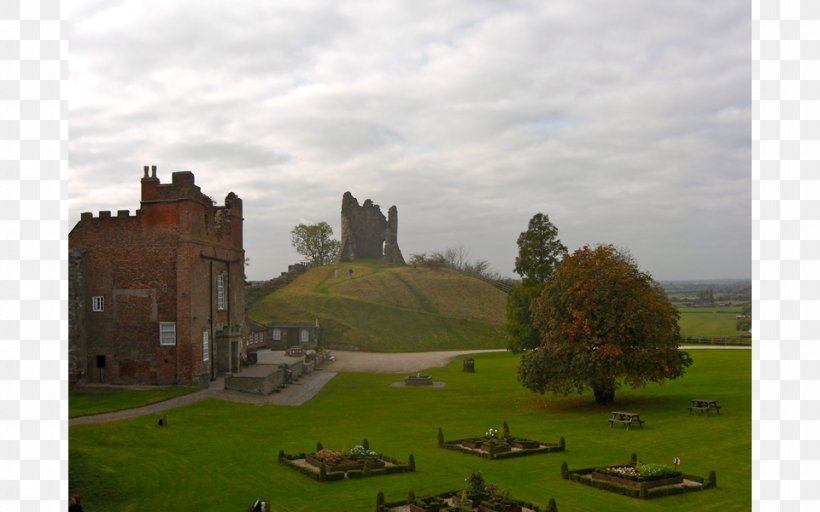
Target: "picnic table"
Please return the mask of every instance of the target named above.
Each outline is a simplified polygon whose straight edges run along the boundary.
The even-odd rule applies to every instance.
[[[640,414],[632,412],[612,411],[612,417],[608,420],[611,428],[614,423],[620,423],[625,425],[627,430],[629,430],[632,424],[638,424],[641,428],[645,420],[640,420]]]
[[[721,406],[717,405],[717,400],[693,399],[690,404],[689,408],[689,412],[691,416],[693,410],[701,411],[701,414],[706,413],[707,417],[709,412],[710,411],[716,411],[719,415]]]

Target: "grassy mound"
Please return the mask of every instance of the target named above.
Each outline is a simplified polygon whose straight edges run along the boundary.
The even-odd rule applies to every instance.
[[[504,293],[483,281],[451,270],[387,266],[377,260],[313,268],[285,287],[272,293],[253,304],[249,313],[252,319],[259,322],[284,321],[321,321],[325,345],[354,346],[364,351],[397,352],[500,348],[505,346],[504,312],[506,297]],[[348,277],[348,269],[353,269],[352,279]]]

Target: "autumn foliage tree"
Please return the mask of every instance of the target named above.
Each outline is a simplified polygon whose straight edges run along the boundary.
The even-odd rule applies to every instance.
[[[636,387],[681,376],[692,361],[688,353],[679,350],[680,334],[678,323],[679,314],[669,301],[660,285],[647,273],[640,271],[632,257],[610,244],[595,247],[585,246],[564,258],[547,280],[541,293],[532,308],[534,324],[540,336],[540,347],[522,355],[518,378],[525,387],[540,393],[548,391],[563,394],[592,388],[597,403],[613,402],[616,388],[622,383]]]

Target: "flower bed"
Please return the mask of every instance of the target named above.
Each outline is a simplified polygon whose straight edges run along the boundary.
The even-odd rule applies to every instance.
[[[562,438],[559,443],[551,443],[523,438],[511,437],[502,438],[483,436],[480,437],[441,441],[440,446],[444,448],[494,460],[562,451],[566,448]]]
[[[405,379],[405,385],[411,386],[426,385],[432,385],[433,381],[432,376],[428,375],[417,375],[413,376],[407,376]]]
[[[657,464],[629,464],[577,469],[570,471],[562,469],[562,477],[600,489],[635,498],[648,499],[664,496],[708,489],[716,486],[713,472],[708,480],[695,475],[687,475],[666,466]]]
[[[467,481],[470,487],[464,489],[415,497],[412,502],[406,500],[384,503],[386,502],[377,503],[377,512],[388,512],[405,509],[414,512],[445,512],[454,511],[491,512],[540,512],[541,508],[531,503],[515,499],[504,493],[499,493],[493,485],[485,485],[480,473],[473,473]]]
[[[415,470],[414,465],[398,462],[393,458],[357,446],[346,453],[325,449],[309,454],[301,453],[297,455],[290,455],[280,452],[279,462],[318,481],[332,481],[406,472]]]
[[[640,489],[642,482],[647,489],[671,485],[675,485],[683,483],[683,478],[682,474],[672,477],[653,480],[648,480],[640,481],[628,478],[615,476],[610,474],[598,471],[593,471],[590,475],[591,479],[613,482],[636,489]]]

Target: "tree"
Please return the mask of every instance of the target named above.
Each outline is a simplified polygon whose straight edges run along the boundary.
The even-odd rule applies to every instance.
[[[741,331],[751,331],[752,323],[752,307],[751,303],[747,303],[742,306],[740,314],[736,317],[736,330]]]
[[[506,311],[508,339],[508,348],[515,353],[533,349],[539,345],[539,336],[533,325],[531,314],[531,306],[535,298],[541,293],[544,283],[567,252],[567,248],[557,239],[558,231],[545,214],[538,213],[530,219],[527,231],[520,233],[517,242],[519,252],[515,262],[515,270],[522,278],[522,284],[509,289],[507,298]]]
[[[597,403],[612,402],[617,387],[623,382],[633,387],[643,386],[647,382],[662,382],[681,376],[692,361],[688,353],[679,350],[680,334],[678,323],[679,313],[671,304],[659,284],[647,273],[640,271],[631,256],[611,245],[585,246],[563,260],[545,283],[543,291],[533,306],[533,318],[540,335],[541,344],[538,348],[523,355],[519,368],[519,381],[527,388],[542,393],[549,391],[565,394],[592,388]]]
[[[526,286],[522,285],[514,286],[507,292],[506,313],[507,346],[513,353],[518,353],[536,348],[540,343],[540,337],[532,322],[531,311],[531,304],[540,294],[543,284]]]
[[[552,273],[554,268],[567,253],[567,249],[558,238],[558,230],[550,221],[548,215],[538,213],[530,219],[527,231],[520,233],[517,242],[519,253],[515,260],[514,271],[521,276],[525,285],[539,284],[545,282]]]
[[[306,258],[306,262],[310,265],[326,265],[334,262],[337,256],[340,245],[339,241],[331,238],[333,234],[332,228],[325,222],[310,225],[300,224],[294,227],[291,232],[291,243],[295,250],[301,255]]]

